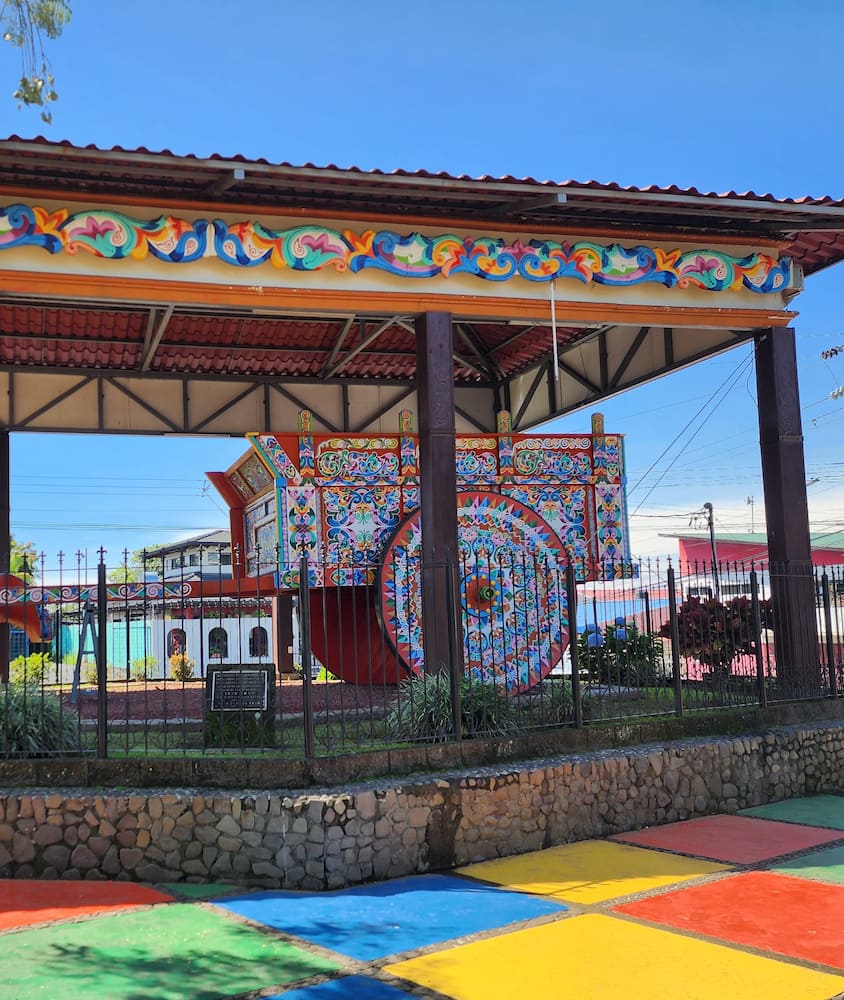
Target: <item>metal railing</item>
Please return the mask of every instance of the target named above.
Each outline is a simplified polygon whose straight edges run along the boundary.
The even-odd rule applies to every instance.
[[[234,580],[224,576],[226,545],[109,566],[102,555],[95,574],[77,563],[32,573],[18,585],[10,581],[0,594],[0,628],[9,630],[13,656],[0,686],[0,757],[214,755],[265,755],[306,759],[376,748],[514,735],[552,729],[795,701],[839,698],[844,688],[844,566],[810,567],[801,573],[737,564],[676,566],[648,560],[606,573],[606,582],[580,579],[581,567],[543,561],[526,552],[477,553],[446,570],[456,582],[445,611],[449,662],[437,670],[424,662],[419,559],[388,567],[362,563],[281,565],[276,551],[256,558],[263,577],[239,578],[239,554],[234,553]],[[281,600],[274,588],[279,580],[289,588]]]

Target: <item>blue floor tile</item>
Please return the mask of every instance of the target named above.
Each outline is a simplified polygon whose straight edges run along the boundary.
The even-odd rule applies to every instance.
[[[556,901],[484,885],[450,875],[427,875],[359,886],[341,891],[310,893],[274,891],[214,900],[214,905],[275,929],[361,961],[373,960],[536,917],[563,912],[567,907]]]
[[[281,994],[277,994],[264,998],[264,1000],[400,1000],[411,995],[406,992],[366,976],[350,976],[312,986],[300,988]]]

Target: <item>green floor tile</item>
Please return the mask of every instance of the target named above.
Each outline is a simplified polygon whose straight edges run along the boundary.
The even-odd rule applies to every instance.
[[[253,929],[226,916],[189,904],[170,904],[146,910],[5,935],[0,940],[0,977],[2,996],[19,1000],[42,997],[52,1000],[78,1000],[82,997],[95,997],[99,1000],[209,1000],[296,981],[315,974],[336,969],[336,965],[272,936]]]
[[[741,815],[844,830],[844,795],[819,795],[809,797],[786,800],[741,810]]]
[[[213,883],[201,884],[173,883],[163,883],[160,887],[176,895],[199,900],[212,899],[227,895],[244,892],[243,887],[229,884],[217,884]]]
[[[821,851],[813,852],[772,867],[770,870],[815,880],[844,885],[844,846],[839,846]]]

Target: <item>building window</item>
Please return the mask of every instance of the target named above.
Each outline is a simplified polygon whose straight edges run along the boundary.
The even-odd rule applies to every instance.
[[[209,634],[209,657],[216,658],[224,658],[228,657],[228,638],[226,630],[221,627],[214,627]]]
[[[183,629],[175,628],[169,631],[167,635],[167,653],[168,657],[178,654],[187,653],[186,633]]]
[[[231,553],[222,553],[220,557],[220,565],[232,565],[232,557]]]
[[[268,634],[266,628],[257,625],[250,630],[249,639],[249,655],[252,657],[264,657],[268,656]]]

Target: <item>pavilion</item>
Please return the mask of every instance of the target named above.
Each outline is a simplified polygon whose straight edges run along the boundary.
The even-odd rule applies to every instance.
[[[9,550],[9,433],[81,431],[108,434],[237,435],[294,428],[297,411],[310,410],[317,431],[360,433],[395,427],[400,408],[417,412],[425,560],[439,567],[456,553],[454,433],[494,432],[497,411],[509,410],[515,431],[523,431],[743,343],[754,343],[768,551],[785,572],[775,598],[788,609],[787,622],[809,621],[794,612],[811,599],[809,536],[792,305],[806,277],[844,258],[844,203],[827,198],[778,199],[770,195],[524,179],[296,165],[217,155],[198,157],[13,138],[0,142],[0,549]],[[797,623],[778,634],[780,664],[795,663],[814,640]],[[447,577],[433,568],[424,581],[425,606],[445,607]],[[447,637],[439,627],[424,636],[433,663],[445,659]]]

